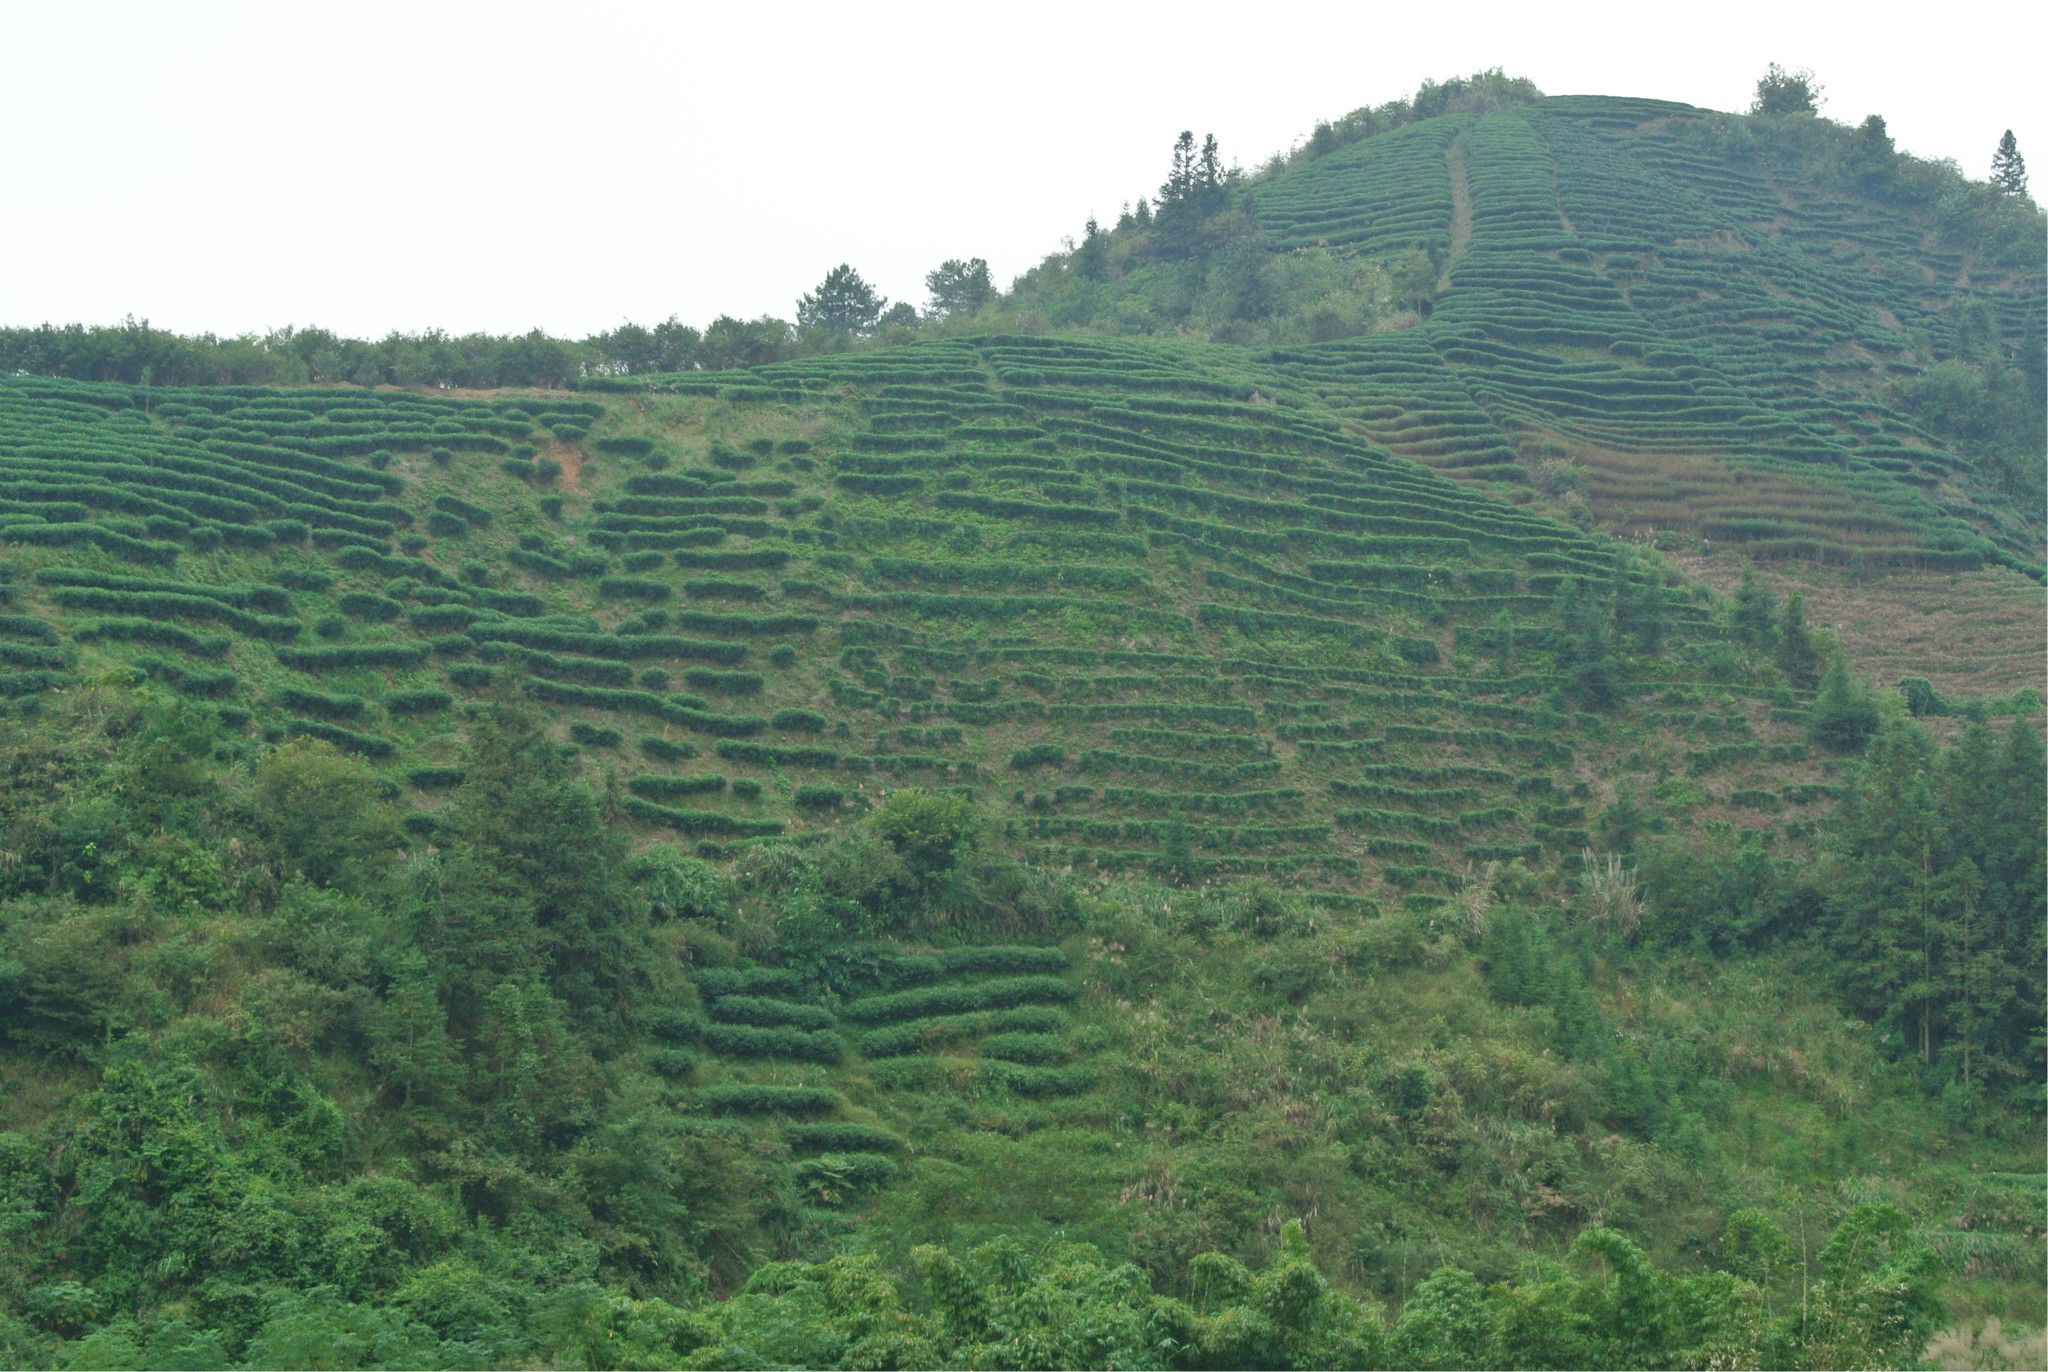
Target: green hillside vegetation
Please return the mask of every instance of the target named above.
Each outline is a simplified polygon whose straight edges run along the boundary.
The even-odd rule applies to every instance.
[[[1251,177],[1185,139],[1158,202],[949,318],[890,321],[849,270],[802,303],[806,333],[712,371],[695,332],[629,364],[561,343],[572,390],[206,384],[218,375],[79,380],[76,358],[0,378],[0,1214],[0,1346],[12,1366],[1904,1366],[1997,1320],[2037,1327],[2044,1288],[2042,702],[2037,690],[1943,697],[1923,678],[1876,682],[1760,575],[1724,597],[1572,494],[1594,468],[1671,486],[1645,527],[1883,574],[2040,575],[2038,402],[2039,386],[2039,215],[1807,113],[1726,116],[1651,101],[1551,98],[1492,74],[1346,119]],[[10,357],[96,337],[13,332]],[[165,355],[197,370],[225,343],[182,340]]]

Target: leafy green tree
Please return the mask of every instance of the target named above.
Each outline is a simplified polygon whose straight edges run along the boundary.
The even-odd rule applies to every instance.
[[[913,872],[928,878],[953,868],[964,845],[970,845],[979,819],[972,803],[963,797],[934,793],[912,788],[891,793],[875,811],[873,830],[900,854]]]
[[[988,262],[976,256],[970,259],[949,259],[925,276],[925,283],[928,294],[927,314],[934,318],[971,317],[996,299]]]
[[[699,354],[703,367],[712,370],[764,365],[785,359],[792,355],[794,340],[789,323],[766,315],[754,320],[743,320],[722,314],[706,329]]]
[[[1809,68],[1789,72],[1774,61],[1757,83],[1751,113],[1764,116],[1816,115],[1822,99],[1822,89]]]
[[[829,271],[816,289],[800,297],[797,303],[797,327],[803,331],[815,331],[852,336],[865,336],[875,330],[888,303],[848,264],[843,263]]]
[[[1991,163],[1990,181],[2007,195],[2024,196],[2028,189],[2028,179],[2024,160],[2011,129],[2004,131]]]
[[[381,780],[362,760],[343,754],[324,739],[296,738],[267,753],[257,766],[254,789],[255,812],[283,864],[316,884],[360,888],[396,848],[400,832],[399,818],[384,799]]]

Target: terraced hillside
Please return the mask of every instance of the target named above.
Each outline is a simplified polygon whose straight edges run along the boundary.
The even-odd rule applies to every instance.
[[[1953,1301],[1952,1347],[1991,1348],[2042,1292],[2040,527],[1980,451],[1906,412],[1939,365],[2039,335],[2042,272],[1947,249],[1941,229],[1803,176],[1724,117],[1648,101],[1554,100],[1492,114],[1427,118],[1259,179],[1245,201],[1275,252],[1397,254],[1419,263],[1417,309],[1360,336],[1286,347],[954,327],[737,371],[586,375],[575,391],[157,387],[0,376],[0,1186],[12,1263],[0,1263],[0,1351],[20,1366],[328,1365],[341,1355],[388,1365],[925,1365],[950,1361],[903,1330],[947,1326],[961,1365],[1909,1365]],[[1543,1310],[1601,1308],[1638,1246],[1659,1264],[1664,1317],[1619,1320],[1629,1342],[1509,1355]],[[1486,1300],[1495,1342],[1439,1346],[1445,1299]],[[1139,1352],[1095,1337],[1153,1301]],[[1830,1230],[1890,1255],[1860,1271]],[[917,1272],[919,1312],[877,1318]]]
[[[4,514],[14,630],[6,692],[24,708],[66,684],[120,670],[210,703],[238,728],[320,738],[369,758],[413,789],[415,830],[430,836],[471,701],[537,701],[598,770],[619,775],[627,816],[724,857],[734,843],[832,826],[895,786],[959,789],[998,810],[1017,849],[1060,867],[1278,876],[1338,895],[1441,900],[1475,864],[1574,862],[1617,785],[1697,786],[1700,810],[1762,828],[1798,840],[1830,782],[1807,744],[1808,691],[1751,680],[1714,598],[1639,551],[1487,498],[1361,438],[1297,391],[1303,371],[1157,346],[1011,338],[924,346],[758,370],[741,380],[660,378],[635,397],[455,399],[375,392],[155,392],[24,381],[5,386]]]
[[[1901,410],[1897,384],[1972,346],[1964,330],[1989,331],[2009,357],[2038,354],[2045,285],[2038,251],[1990,262],[1947,247],[1931,218],[1864,192],[1822,188],[1725,116],[1665,102],[1570,97],[1488,115],[1446,116],[1365,141],[1261,187],[1257,210],[1276,247],[1425,248],[1444,263],[1444,281],[1423,327],[1274,360],[1372,439],[1467,481],[1527,481],[1539,462],[1569,460],[1587,470],[1587,493],[1604,524],[1644,535],[1661,529],[1738,545],[1753,555],[1938,568],[1972,567],[1985,558],[2038,568],[2042,533],[2036,513],[2013,505],[1994,480]]]

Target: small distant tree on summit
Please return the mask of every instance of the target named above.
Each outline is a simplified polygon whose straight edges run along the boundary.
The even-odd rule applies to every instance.
[[[843,263],[830,271],[814,292],[803,295],[797,303],[797,322],[800,330],[859,335],[871,333],[876,327],[888,303],[848,264]]]
[[[2028,180],[2024,159],[2017,147],[2016,138],[2009,128],[2000,141],[1992,161],[1990,179],[1993,185],[2005,193],[2017,196],[2027,194]]]
[[[1790,72],[1773,62],[1757,83],[1751,114],[1774,116],[1800,114],[1815,115],[1822,101],[1823,91],[1812,70],[1804,68]]]

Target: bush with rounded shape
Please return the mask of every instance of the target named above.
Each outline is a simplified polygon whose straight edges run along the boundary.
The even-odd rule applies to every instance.
[[[961,797],[912,788],[891,793],[877,810],[874,821],[875,832],[888,842],[914,872],[928,876],[951,869],[963,844],[970,846],[979,819],[973,803]]]

